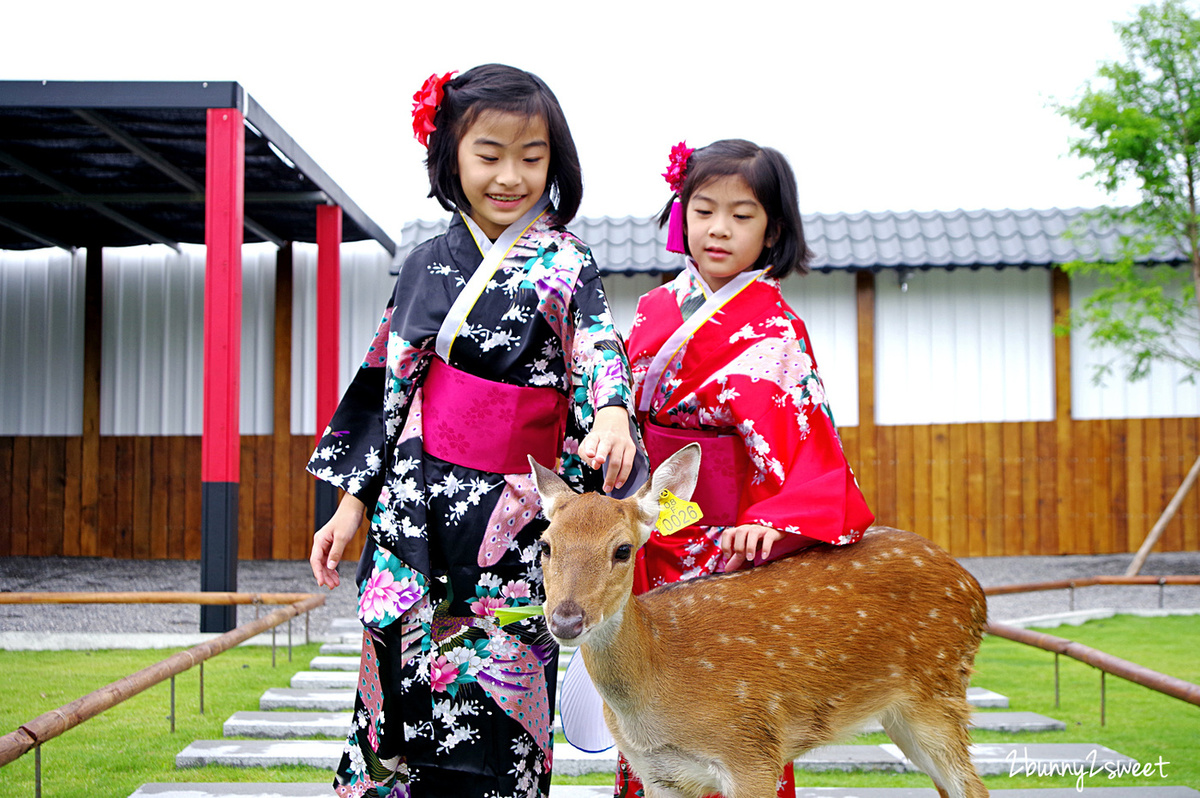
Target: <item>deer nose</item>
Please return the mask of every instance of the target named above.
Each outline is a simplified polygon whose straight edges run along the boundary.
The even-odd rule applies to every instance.
[[[550,632],[557,638],[565,640],[571,640],[578,637],[583,631],[584,617],[582,607],[573,601],[564,601],[554,608],[549,619]]]

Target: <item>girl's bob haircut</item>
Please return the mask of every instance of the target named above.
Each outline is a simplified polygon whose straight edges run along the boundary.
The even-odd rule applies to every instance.
[[[691,197],[696,191],[715,180],[736,174],[744,180],[767,213],[768,221],[766,239],[775,241],[770,247],[766,247],[752,269],[766,268],[769,276],[780,278],[792,272],[807,274],[813,254],[806,244],[798,204],[796,178],[786,158],[775,149],[759,146],[746,140],[731,139],[717,141],[692,153],[687,162],[685,179],[679,195],[684,218],[685,250],[691,256],[686,241],[686,209]],[[660,227],[668,223],[673,198],[663,210],[659,218]]]
[[[508,113],[530,119],[541,118],[547,127],[550,151],[547,180],[553,206],[552,216],[558,224],[565,225],[574,218],[582,197],[582,176],[576,148],[563,112],[554,94],[541,79],[531,73],[501,64],[486,64],[471,69],[447,82],[444,87],[444,97],[434,119],[436,130],[429,135],[426,165],[430,182],[430,194],[448,211],[469,209],[470,205],[462,188],[458,172],[458,146],[464,134],[481,115],[490,112]]]

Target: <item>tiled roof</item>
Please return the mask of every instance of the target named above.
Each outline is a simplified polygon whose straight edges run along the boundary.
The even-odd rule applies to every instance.
[[[1119,234],[1094,222],[1083,222],[1086,209],[1073,209],[923,212],[870,212],[803,215],[805,234],[815,255],[812,266],[815,271],[862,270],[1048,266],[1078,260],[1090,261],[1112,259],[1117,251]],[[677,271],[682,256],[665,251],[666,233],[653,217],[598,218],[574,219],[569,228],[590,245],[603,274],[657,273]],[[415,221],[404,226],[396,263],[400,263],[417,243],[446,230],[446,220],[435,222]],[[1155,253],[1155,260],[1169,262],[1185,261],[1184,255],[1171,246]],[[1064,233],[1078,224],[1077,236],[1065,239]]]

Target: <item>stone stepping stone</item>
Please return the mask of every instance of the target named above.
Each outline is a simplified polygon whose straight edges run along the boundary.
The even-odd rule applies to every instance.
[[[281,739],[321,736],[341,739],[346,737],[352,721],[352,712],[289,712],[285,711],[265,712],[239,711],[226,720],[223,726],[224,737],[243,737]]]
[[[306,740],[302,741],[245,741],[199,740],[190,744],[176,756],[176,768],[182,768],[215,765],[234,767],[271,767],[287,765],[303,765],[333,770],[340,761],[344,745],[343,741]]]
[[[130,798],[328,798],[332,795],[331,782],[314,783],[179,783],[147,783],[131,794]]]
[[[975,687],[968,687],[966,694],[967,701],[973,706],[978,708],[999,709],[1005,709],[1009,708],[1009,701],[1007,697],[998,693],[983,688]]]
[[[294,674],[290,682],[290,687],[297,690],[338,689],[357,689],[359,678],[357,670],[352,673],[337,671],[301,671]]]
[[[143,785],[129,798],[329,798],[331,792],[329,782],[314,783],[154,783]],[[1081,793],[1072,788],[991,790],[992,798],[1200,798],[1200,792],[1187,787],[1151,786],[1118,788],[1084,788]],[[933,788],[868,788],[862,789],[797,787],[797,798],[938,798]],[[612,786],[551,785],[550,798],[612,798]]]
[[[318,656],[313,658],[310,662],[310,668],[315,671],[328,671],[353,672],[357,674],[360,666],[360,659],[357,655],[353,657],[343,656]]]
[[[329,630],[331,635],[344,639],[349,636],[358,641],[361,642],[363,634],[363,624],[356,618],[340,618],[331,620]]]
[[[352,655],[357,658],[361,653],[361,641],[357,643],[345,643],[339,642],[322,644],[318,652],[322,655]]]
[[[356,690],[305,690],[282,688],[268,688],[260,699],[260,709],[265,711],[276,710],[311,710],[326,711],[353,710]]]
[[[1033,712],[1016,712],[988,711],[972,713],[971,722],[972,729],[1013,733],[1020,732],[1063,731],[1066,727],[1064,722]],[[874,722],[863,729],[863,733],[883,732],[882,724]]]

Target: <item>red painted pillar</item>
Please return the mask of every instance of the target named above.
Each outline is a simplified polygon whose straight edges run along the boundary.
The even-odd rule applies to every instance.
[[[342,209],[334,204],[317,206],[316,233],[318,252],[316,286],[316,427],[318,443],[336,409],[340,395],[339,384],[340,346],[340,245],[342,241]],[[318,481],[315,493],[315,528],[319,529],[333,514],[337,501],[337,489],[325,481]]]
[[[239,427],[240,389],[241,305],[244,190],[244,120],[238,109],[220,108],[207,111],[206,190],[205,223],[206,262],[204,318],[204,392],[202,457],[202,522],[201,591],[236,591],[240,433]],[[225,632],[237,625],[234,606],[202,606],[201,611],[201,632]]]

